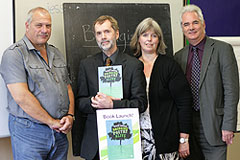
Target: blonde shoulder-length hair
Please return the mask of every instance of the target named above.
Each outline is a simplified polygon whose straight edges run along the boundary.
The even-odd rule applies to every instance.
[[[144,33],[149,30],[153,30],[157,35],[159,40],[159,43],[157,49],[157,54],[166,54],[165,50],[167,47],[164,42],[163,33],[161,28],[157,22],[152,18],[148,17],[150,18],[145,18],[144,20],[139,23],[131,40],[130,45],[131,49],[133,50],[134,54],[136,57],[140,57],[142,53],[141,52],[141,47],[139,43],[139,37]]]

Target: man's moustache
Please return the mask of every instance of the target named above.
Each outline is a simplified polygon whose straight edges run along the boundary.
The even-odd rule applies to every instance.
[[[103,40],[105,41],[101,41],[101,44],[105,42],[109,42],[109,40]]]

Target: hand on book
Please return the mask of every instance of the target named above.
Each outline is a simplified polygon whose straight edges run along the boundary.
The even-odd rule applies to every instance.
[[[91,98],[92,106],[97,109],[112,109],[113,107],[113,100],[122,100],[119,98],[115,98],[111,96],[109,96],[103,93],[99,92],[98,92],[96,96]]]

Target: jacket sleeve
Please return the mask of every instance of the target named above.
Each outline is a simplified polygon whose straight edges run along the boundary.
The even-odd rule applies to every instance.
[[[192,99],[191,90],[186,78],[180,66],[174,61],[172,65],[170,70],[171,70],[169,82],[169,89],[172,96],[176,104],[178,112],[179,121],[180,133],[189,133],[191,129],[192,121]]]
[[[91,106],[91,97],[89,91],[89,86],[87,76],[86,69],[84,64],[86,63],[85,61],[81,61],[80,63],[78,75],[78,87],[76,101],[76,107],[83,113],[89,114],[90,113],[95,113],[95,109]]]
[[[113,107],[116,108],[138,108],[140,113],[144,112],[146,110],[147,106],[146,86],[146,81],[145,76],[143,72],[143,63],[141,63],[140,61],[136,63],[134,62],[137,65],[132,65],[128,66],[127,70],[128,82],[126,82],[128,87],[123,89],[125,90],[127,89],[129,93],[127,94],[128,96],[125,94],[122,100],[114,100],[113,103]]]
[[[227,45],[220,45],[225,47],[220,48],[218,52],[219,52],[220,56],[220,66],[224,95],[224,115],[223,119],[222,130],[236,131],[237,119],[237,107],[239,99],[239,81],[238,68],[235,56],[233,50],[232,46],[229,44],[225,44]]]

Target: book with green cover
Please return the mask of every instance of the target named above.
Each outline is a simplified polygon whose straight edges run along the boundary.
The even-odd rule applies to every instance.
[[[98,76],[99,88],[99,92],[103,93],[109,96],[111,96],[115,98],[119,98],[122,99],[123,97],[123,92],[122,75],[122,65],[116,65],[112,66],[108,66],[98,67]]]

